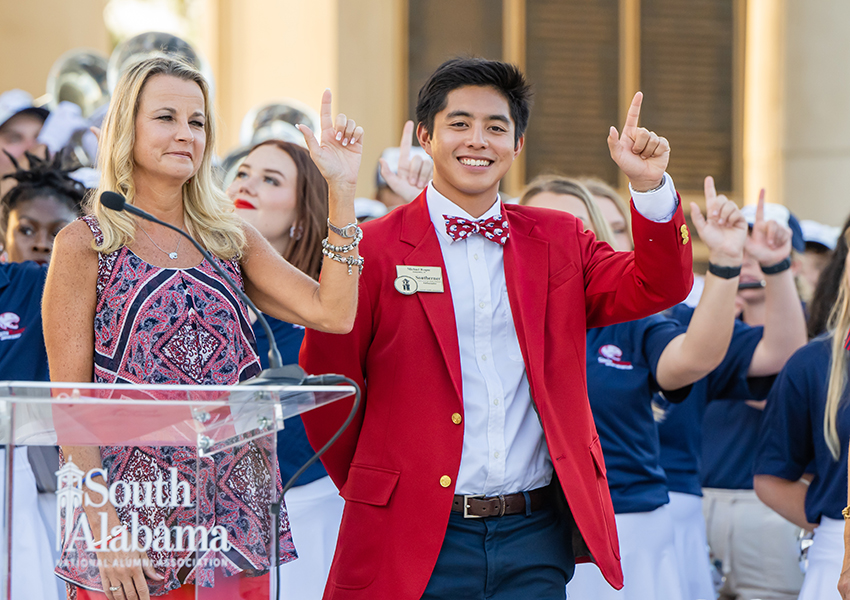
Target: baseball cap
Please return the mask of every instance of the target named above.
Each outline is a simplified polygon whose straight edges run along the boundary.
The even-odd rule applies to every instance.
[[[773,220],[791,229],[792,237],[791,241],[793,249],[802,252],[805,250],[805,243],[800,223],[787,207],[773,203],[764,203],[764,216],[765,220]],[[753,204],[747,204],[740,210],[751,228],[754,224],[756,215],[757,205]]]
[[[800,222],[802,234],[805,243],[814,243],[819,244],[830,250],[834,250],[841,232],[841,228],[829,226],[812,220],[804,220]]]
[[[14,89],[0,94],[0,128],[15,115],[27,112],[37,115],[43,120],[47,118],[49,110],[34,105],[32,96],[28,93],[19,89]]]

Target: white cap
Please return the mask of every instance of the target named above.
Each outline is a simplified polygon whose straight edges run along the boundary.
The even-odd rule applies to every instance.
[[[839,237],[841,233],[840,227],[834,227],[810,220],[804,220],[800,222],[804,241],[807,242],[817,243],[831,250],[835,249]]]
[[[787,227],[789,225],[789,221],[791,214],[788,208],[782,205],[773,203],[765,203],[764,208],[764,218],[766,222],[772,220]],[[741,211],[747,222],[751,227],[755,222],[757,208],[757,204],[746,204]]]
[[[381,158],[387,162],[392,172],[397,173],[401,147],[387,147],[382,153]],[[431,161],[431,158],[424,149],[418,146],[412,146],[410,150],[410,159],[416,156],[420,156],[424,160]],[[381,187],[388,186],[381,173],[379,162],[377,169],[377,174],[376,179],[377,187]]]
[[[380,201],[363,197],[357,197],[354,201],[354,205],[355,215],[358,220],[370,219],[374,219],[385,215],[388,211],[387,207]]]
[[[33,97],[28,93],[19,89],[13,89],[0,95],[0,127],[10,119],[21,112],[32,109],[37,112],[45,119],[48,114],[48,110],[36,107],[33,103]]]

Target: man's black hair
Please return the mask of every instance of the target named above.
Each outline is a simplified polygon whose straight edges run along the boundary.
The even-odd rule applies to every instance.
[[[438,67],[419,91],[416,108],[416,121],[422,124],[430,136],[433,132],[435,115],[446,108],[448,94],[455,89],[468,86],[481,86],[492,87],[506,98],[515,127],[515,146],[524,134],[528,124],[531,105],[531,88],[522,72],[513,64],[479,58],[462,58],[458,57],[447,61]]]
[[[10,154],[6,153],[15,168],[15,172],[5,175],[2,179],[13,179],[17,183],[0,199],[0,235],[5,234],[9,214],[18,204],[39,197],[53,197],[67,204],[71,209],[80,215],[82,203],[88,191],[83,184],[70,177],[68,169],[61,168],[62,159],[59,152],[51,161],[26,152],[26,157],[29,163],[29,169],[23,169]]]

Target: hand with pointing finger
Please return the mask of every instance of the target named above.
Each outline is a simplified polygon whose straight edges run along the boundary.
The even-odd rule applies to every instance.
[[[709,261],[718,266],[738,267],[743,263],[743,251],[747,236],[747,224],[745,218],[734,202],[729,200],[723,195],[717,195],[713,178],[709,176],[705,178],[704,187],[706,202],[706,213],[704,217],[696,203],[691,202],[691,217],[700,238],[709,247]]]
[[[773,220],[765,220],[764,214],[765,196],[765,190],[761,189],[759,196],[755,219],[751,232],[746,242],[747,253],[757,260],[761,266],[773,266],[787,258],[791,252],[792,234],[790,228]]]
[[[331,187],[339,186],[355,188],[362,155],[363,129],[343,114],[339,114],[334,122],[331,115],[331,91],[326,89],[323,95],[320,114],[322,130],[318,141],[308,126],[301,124],[297,126],[303,135],[312,159]]]
[[[429,157],[424,158],[418,154],[411,157],[412,142],[414,127],[413,121],[408,120],[404,126],[399,147],[399,154],[398,167],[396,173],[392,170],[388,162],[383,158],[379,159],[381,175],[387,183],[391,190],[407,202],[413,201],[427,185],[433,175],[433,163]]]
[[[626,175],[635,191],[645,192],[660,186],[669,161],[670,149],[669,141],[655,133],[638,126],[641,105],[643,97],[642,92],[637,92],[632,100],[621,136],[615,127],[610,128],[607,141],[611,157]]]

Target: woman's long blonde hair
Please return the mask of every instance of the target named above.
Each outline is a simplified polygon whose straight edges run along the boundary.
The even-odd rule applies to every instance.
[[[155,75],[168,75],[182,80],[195,82],[201,90],[204,100],[206,146],[198,172],[183,185],[183,204],[186,229],[206,249],[221,259],[228,260],[241,257],[246,240],[241,219],[235,214],[232,202],[215,182],[212,169],[212,160],[215,141],[215,121],[209,99],[209,88],[205,79],[196,69],[179,59],[163,55],[146,59],[132,66],[121,77],[114,92],[100,135],[98,166],[101,174],[98,189],[88,198],[87,210],[96,216],[103,234],[103,244],[93,244],[95,251],[109,253],[133,242],[136,230],[135,219],[129,213],[112,211],[103,207],[99,199],[102,192],[113,191],[121,193],[131,205],[135,198],[134,163],[135,125],[144,86]]]
[[[551,175],[541,175],[529,182],[521,194],[519,202],[520,205],[527,205],[535,195],[545,192],[575,196],[585,204],[596,238],[613,246],[614,239],[613,232],[604,217],[592,193],[581,183],[577,180],[563,176]]]
[[[843,273],[836,302],[830,316],[828,330],[832,332],[832,355],[824,421],[824,435],[827,445],[835,460],[839,460],[841,449],[837,428],[837,413],[846,388],[847,380],[847,358],[848,352],[845,348],[845,344],[850,328],[850,277],[845,264],[845,269]]]

